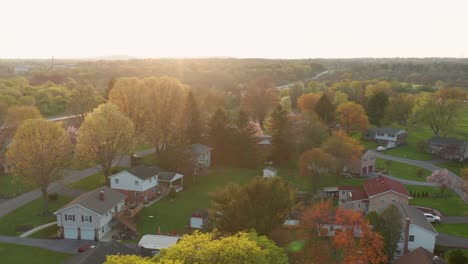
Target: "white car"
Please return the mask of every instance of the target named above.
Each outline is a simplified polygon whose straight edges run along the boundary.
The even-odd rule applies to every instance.
[[[440,217],[429,213],[424,213],[424,215],[429,222],[432,223],[440,223]]]
[[[382,152],[386,150],[387,148],[382,146],[378,146],[380,147],[377,147],[377,151]]]

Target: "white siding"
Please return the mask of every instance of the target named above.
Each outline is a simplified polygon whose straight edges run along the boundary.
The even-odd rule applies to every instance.
[[[99,227],[100,223],[100,216],[92,211],[85,209],[77,205],[76,205],[64,210],[57,213],[57,223],[59,226],[68,227],[95,228]],[[65,220],[65,214],[70,215],[75,215],[75,221],[69,220]],[[91,216],[92,222],[88,222],[82,221],[82,216]]]
[[[274,171],[267,169],[263,169],[263,177],[272,177],[276,176],[276,171]]]
[[[198,217],[191,217],[190,222],[190,227],[193,228],[201,229],[203,225],[203,219]]]
[[[114,189],[126,190],[139,192],[143,192],[158,185],[158,180],[157,176],[152,176],[154,177],[144,180],[143,180],[133,175],[127,171],[123,171],[111,176],[110,175],[111,188]],[[135,183],[138,182],[138,184]]]
[[[433,254],[436,240],[436,234],[433,233],[414,224],[411,224],[410,227],[409,232],[409,236],[414,235],[414,241],[409,241],[408,243],[408,247],[409,251],[411,251],[421,246]],[[404,237],[402,237],[399,244],[398,245],[398,249],[399,249],[402,254],[403,252],[404,240]]]

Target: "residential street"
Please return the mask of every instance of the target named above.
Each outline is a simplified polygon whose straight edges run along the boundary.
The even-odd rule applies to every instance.
[[[442,246],[448,247],[463,248],[468,248],[468,238],[451,235],[445,234],[440,232],[436,238],[436,244]]]
[[[399,162],[404,163],[422,168],[427,169],[431,171],[439,170],[443,168],[441,168],[435,165],[430,162],[424,161],[414,160],[398,157],[387,155],[380,153],[376,153],[376,157],[382,159],[395,161]],[[462,190],[461,189],[457,187],[458,188],[453,188],[453,189],[464,201],[468,203],[468,197],[466,200],[464,194]],[[461,181],[461,178],[457,175],[450,171],[449,170],[449,175],[450,175]],[[400,182],[405,183],[401,179]]]
[[[80,240],[67,239],[55,240],[43,239],[29,238],[25,238],[9,236],[0,236],[0,242],[3,243],[22,245],[37,247],[49,250],[54,251],[73,254],[77,253],[78,248],[86,244],[96,244],[96,241]]]

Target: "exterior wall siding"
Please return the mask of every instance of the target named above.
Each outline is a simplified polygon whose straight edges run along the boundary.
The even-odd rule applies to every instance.
[[[126,190],[138,192],[143,192],[154,187],[158,185],[158,177],[154,176],[148,179],[144,180],[137,177],[126,171],[121,172],[110,177],[111,183],[111,188],[113,189]],[[135,183],[138,182],[138,184]]]
[[[408,197],[398,194],[394,192],[390,191],[385,193],[374,196],[369,198],[369,211],[376,211],[380,213],[381,212],[389,206],[395,203],[409,204],[408,203]]]

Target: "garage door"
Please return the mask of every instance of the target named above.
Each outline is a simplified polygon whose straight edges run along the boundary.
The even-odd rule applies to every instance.
[[[64,230],[64,238],[73,239],[77,239],[78,237],[78,232],[77,228],[69,228],[65,227]]]
[[[81,228],[81,239],[84,240],[94,240],[95,236],[95,230],[93,229],[85,229]]]

